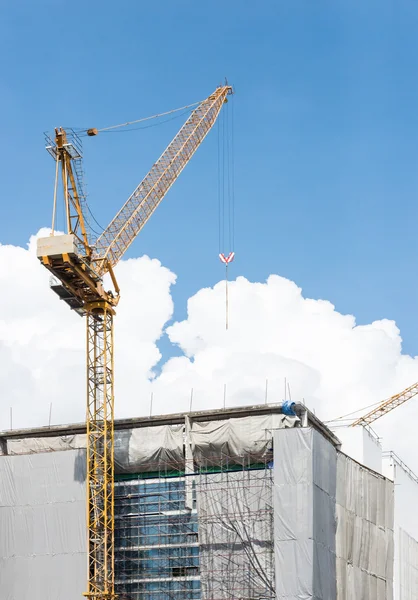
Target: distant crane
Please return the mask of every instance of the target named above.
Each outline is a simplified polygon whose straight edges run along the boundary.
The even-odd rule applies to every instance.
[[[417,395],[418,395],[418,383],[415,383],[401,392],[384,401],[368,413],[365,415],[359,418],[351,424],[351,427],[362,425],[364,426],[369,425],[395,408]]]
[[[88,588],[85,596],[90,600],[115,600],[114,545],[114,363],[113,320],[120,293],[113,269],[141,230],[213,126],[232,88],[225,84],[219,87],[206,99],[200,103],[154,165],[95,243],[90,239],[84,194],[81,181],[81,146],[76,135],[61,128],[55,129],[55,140],[47,139],[47,149],[56,162],[52,236],[38,240],[37,255],[41,262],[53,275],[52,289],[78,314],[87,318],[87,466]],[[66,219],[66,234],[54,236],[57,192],[59,173],[61,173]],[[104,274],[109,274],[113,285],[113,291],[106,291],[103,284]],[[87,135],[97,135],[97,129],[89,129]]]

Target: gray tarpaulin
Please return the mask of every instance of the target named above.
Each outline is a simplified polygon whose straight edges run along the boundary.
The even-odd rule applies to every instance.
[[[276,575],[276,599],[281,600],[336,600],[335,580],[335,523],[336,449],[317,432],[309,428],[274,432],[274,528]]]
[[[147,472],[158,471],[165,466],[170,469],[184,468],[184,452],[183,448],[184,442],[184,425],[166,425],[162,426],[145,427],[129,430],[115,431],[115,468],[117,473],[132,472]]]
[[[74,600],[81,597],[85,589],[87,570],[86,548],[85,451],[68,451],[0,458],[0,600]]]
[[[400,571],[398,592],[400,600],[418,600],[418,542],[402,529],[400,527],[398,530],[399,556],[399,565]]]
[[[115,431],[115,467],[116,473],[139,472],[157,470],[165,463],[172,468],[179,468],[184,463],[183,452],[183,425],[165,425]],[[16,455],[86,448],[86,435],[82,434],[72,435],[36,438],[10,439],[7,443],[9,455]]]
[[[197,463],[207,465],[213,459],[217,464],[222,457],[227,457],[232,462],[241,462],[244,455],[247,463],[262,459],[271,448],[272,431],[277,429],[292,428],[299,424],[300,418],[281,414],[269,414],[235,418],[225,420],[202,422],[192,422],[189,434],[194,458]],[[160,425],[115,431],[115,472],[121,473],[149,472],[160,469],[165,465],[170,469],[184,468],[184,443],[185,427],[183,423],[174,425]],[[7,442],[8,455],[16,455],[86,448],[86,434],[16,439],[11,438]]]
[[[16,439],[12,438],[7,441],[7,447],[9,455],[25,454],[76,449],[86,448],[86,434],[77,434],[75,435],[69,435],[46,437]]]
[[[339,453],[337,463],[337,556],[338,600],[391,600],[393,591],[393,483],[381,476],[365,468],[343,454]]]
[[[191,422],[191,440],[194,459],[199,464],[205,465],[210,464],[211,458],[216,464],[221,456],[228,457],[229,461],[241,463],[244,459],[248,464],[249,456],[254,463],[257,459],[262,459],[271,448],[272,431],[277,429],[292,428],[300,422],[299,418],[280,414],[272,414],[268,415],[255,415],[246,417],[204,422]]]
[[[276,570],[276,599],[283,600],[391,600],[393,584],[393,483],[362,466],[338,451],[316,431],[307,428],[276,432],[274,436],[274,514]]]

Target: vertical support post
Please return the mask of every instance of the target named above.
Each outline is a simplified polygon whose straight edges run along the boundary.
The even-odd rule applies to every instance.
[[[87,498],[88,524],[88,590],[85,595],[90,600],[112,600],[116,598],[114,590],[114,372],[113,349],[113,322],[114,310],[105,302],[96,302],[88,307],[87,318]]]

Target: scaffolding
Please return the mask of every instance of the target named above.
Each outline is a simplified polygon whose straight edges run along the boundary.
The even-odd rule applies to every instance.
[[[177,464],[161,461],[152,465],[150,472],[119,477],[115,485],[115,549],[116,591],[122,600],[211,600],[231,598],[272,598],[274,593],[273,506],[272,495],[273,485],[270,454],[261,461],[250,455],[243,455],[237,465],[237,458],[222,454],[197,465],[192,461],[179,472]]]

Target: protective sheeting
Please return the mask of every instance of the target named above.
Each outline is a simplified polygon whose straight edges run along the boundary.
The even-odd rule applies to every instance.
[[[199,531],[201,600],[211,599],[250,598],[272,598],[274,594],[274,562],[272,530],[273,509],[272,504],[272,472],[268,469],[248,470],[201,475],[196,480],[196,493]]]
[[[336,507],[337,521],[337,564],[338,600],[366,599],[371,600],[392,600],[393,593],[393,483],[379,475],[367,469],[343,454],[339,453],[337,459],[337,503]]]
[[[48,437],[30,438],[14,439],[12,438],[7,441],[7,449],[9,455],[15,455],[35,453],[57,451],[80,449],[86,449],[86,434],[77,434],[75,435],[68,435]]]
[[[402,600],[412,598],[418,598],[418,581],[414,570],[418,567],[418,557],[414,554],[418,537],[418,513],[416,509],[418,502],[418,476],[393,452],[387,452],[383,458],[384,474],[394,481],[394,502],[395,546],[394,569],[394,600]]]
[[[55,452],[23,456],[1,457],[0,464],[0,600],[73,600],[81,597],[85,587],[87,567],[86,557],[85,490],[85,451]]]
[[[393,572],[393,484],[341,454],[317,430],[295,427],[299,421],[283,415],[268,415],[188,424],[187,436],[183,425],[146,427],[117,432],[115,443],[118,472],[158,471],[164,481],[164,470],[184,465],[186,443],[200,469],[186,478],[191,484],[189,506],[198,509],[198,531],[191,532],[200,545],[201,600],[240,598],[291,600],[391,600]],[[86,578],[85,536],[85,451],[70,446],[84,443],[81,436],[62,438],[47,438],[36,448],[33,440],[20,440],[7,448],[16,454],[0,458],[0,600],[71,600],[82,597]],[[413,591],[417,560],[415,543],[405,537],[403,549],[406,563],[404,579]],[[259,469],[238,468],[230,463],[249,466],[250,462],[264,463]],[[153,479],[150,490],[144,497],[156,496]],[[221,472],[205,472],[214,462]],[[176,509],[179,519],[184,517],[182,507]],[[157,519],[174,518],[172,512]]]
[[[194,460],[200,465],[219,464],[219,457],[227,457],[231,463],[245,464],[259,460],[263,460],[267,453],[271,452],[272,432],[277,429],[293,428],[301,421],[298,417],[279,414],[271,414],[269,415],[254,415],[245,417],[203,422],[192,422],[190,435]]]
[[[335,558],[336,529],[335,510],[336,484],[336,449],[317,432],[309,428],[274,432],[274,490],[273,494],[276,585],[276,600],[336,600]]]
[[[219,464],[227,456],[230,463],[240,463],[244,460],[247,464],[264,458],[271,449],[272,431],[276,429],[291,428],[299,424],[300,420],[297,416],[292,416],[281,414],[270,414],[244,417],[216,421],[192,422],[188,432],[188,441],[191,445],[194,460],[199,465]],[[167,471],[184,468],[185,454],[184,442],[185,436],[185,424],[161,425],[115,431],[115,472],[119,474],[157,471],[166,466]],[[7,439],[7,454],[12,455],[79,449],[86,449],[86,434],[16,439]]]
[[[169,469],[181,468],[184,463],[183,452],[183,425],[165,425],[115,431],[115,473],[125,473],[149,471],[160,469],[162,464],[166,464]],[[9,455],[33,454],[48,452],[86,448],[86,434],[81,434],[74,435],[34,438],[11,439],[7,441],[7,450]]]
[[[169,470],[184,468],[184,425],[166,425],[162,426],[144,427],[135,429],[118,431],[115,432],[115,469],[117,473],[132,473],[157,471],[165,468]]]
[[[398,587],[398,597],[403,600],[418,600],[418,542],[402,529],[399,527],[397,537],[398,542],[399,564]]]

